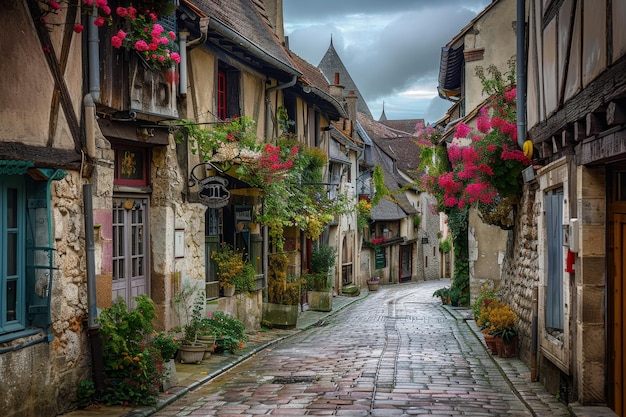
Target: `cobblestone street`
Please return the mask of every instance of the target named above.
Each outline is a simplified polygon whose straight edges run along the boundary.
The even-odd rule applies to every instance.
[[[367,297],[326,318],[315,327],[288,338],[258,353],[244,362],[195,389],[155,414],[159,416],[266,415],[423,416],[570,416],[567,408],[544,390],[540,384],[529,382],[526,367],[517,359],[494,358],[487,351],[476,333],[473,322],[463,319],[469,316],[470,310],[445,308],[431,293],[446,284],[446,280],[383,287]]]

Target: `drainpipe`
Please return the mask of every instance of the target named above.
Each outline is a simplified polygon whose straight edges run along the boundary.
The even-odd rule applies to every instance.
[[[100,96],[99,51],[99,39],[98,32],[99,28],[94,23],[98,14],[98,9],[94,6],[88,18],[88,50],[89,72],[89,93],[95,101],[99,100]]]
[[[181,31],[179,34],[179,52],[180,56],[179,77],[179,92],[182,97],[185,97],[187,93],[187,37],[189,33],[186,31]]]
[[[526,60],[525,41],[526,32],[525,29],[525,0],[517,0],[516,46],[516,50],[517,96],[516,106],[517,114],[517,122],[518,144],[521,149],[526,138],[526,131],[527,127],[526,118],[526,73],[525,64]]]
[[[291,81],[287,83],[283,84],[279,84],[275,86],[266,89],[266,94],[265,98],[266,102],[266,140],[269,140],[271,135],[273,126],[271,118],[271,109],[270,94],[275,91],[282,90],[293,86],[297,83],[298,75],[294,75]]]
[[[179,34],[179,52],[180,56],[179,77],[179,92],[182,97],[185,97],[187,93],[187,51],[192,49],[199,45],[203,44],[207,38],[209,23],[209,17],[200,18],[199,24],[199,28],[201,35],[200,37],[193,40],[188,40],[189,32],[186,30],[182,30]]]
[[[85,127],[86,143],[87,153],[90,158],[94,158],[96,150],[95,139],[96,110],[92,94],[86,94],[83,100],[83,104],[85,109]]]
[[[92,184],[83,184],[83,201],[85,232],[86,253],[88,302],[88,317],[89,333],[91,344],[92,364],[95,388],[97,392],[102,393],[104,390],[104,366],[102,354],[102,344],[99,335],[99,327],[96,323],[96,319],[98,315],[97,309],[96,296],[95,251],[93,227],[93,215]]]
[[[531,381],[537,381],[537,362],[538,340],[538,288],[534,287],[532,291],[532,301],[531,344],[530,377]]]

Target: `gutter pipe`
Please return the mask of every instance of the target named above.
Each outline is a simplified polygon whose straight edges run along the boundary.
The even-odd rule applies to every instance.
[[[102,355],[102,343],[99,336],[99,327],[95,321],[98,316],[96,298],[95,252],[93,225],[93,207],[92,184],[83,184],[83,202],[85,233],[86,255],[88,289],[88,316],[89,334],[91,342],[92,366],[95,388],[98,393],[104,393],[104,363]]]
[[[98,101],[100,97],[100,85],[99,62],[99,43],[98,28],[94,23],[98,14],[98,9],[94,6],[88,17],[88,52],[89,74],[89,91],[94,101]]]
[[[517,141],[520,148],[522,148],[525,140],[527,131],[526,112],[526,71],[525,67],[526,59],[525,43],[526,33],[525,27],[526,23],[525,12],[525,0],[517,0],[516,45],[516,51],[517,101],[517,129],[518,137]]]

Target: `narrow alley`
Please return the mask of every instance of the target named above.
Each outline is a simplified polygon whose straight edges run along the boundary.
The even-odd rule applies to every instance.
[[[487,351],[470,317],[471,310],[444,307],[431,293],[443,284],[439,280],[426,282],[387,286],[321,320],[318,325],[293,336],[260,352],[244,362],[187,394],[155,414],[159,416],[260,415],[315,415],[374,416],[406,415],[471,416],[570,416],[568,409],[538,383],[530,382],[528,370],[520,360],[493,357]]]

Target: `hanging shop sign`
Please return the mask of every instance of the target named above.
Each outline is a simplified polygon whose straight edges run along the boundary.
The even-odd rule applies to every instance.
[[[198,195],[201,203],[210,208],[220,208],[228,205],[230,198],[230,193],[227,187],[229,181],[225,178],[217,176],[210,176],[199,181],[198,180],[199,190]]]

